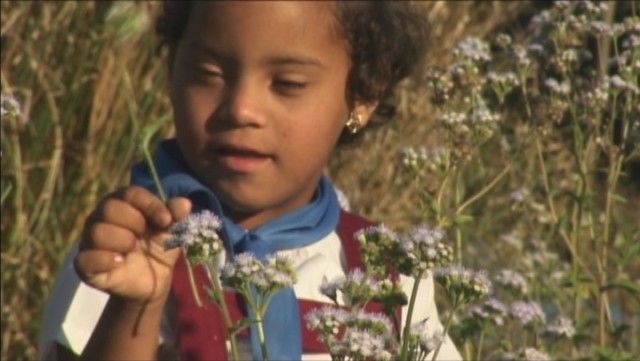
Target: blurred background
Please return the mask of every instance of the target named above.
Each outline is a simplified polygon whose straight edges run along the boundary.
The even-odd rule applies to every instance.
[[[35,359],[37,338],[43,307],[59,265],[80,234],[85,217],[103,196],[127,183],[130,166],[141,159],[138,137],[143,126],[172,116],[166,90],[166,54],[158,50],[153,26],[159,3],[155,2],[49,2],[1,1],[1,94],[17,99],[16,116],[2,113],[2,222],[1,360]],[[626,289],[610,291],[615,308],[605,342],[597,336],[596,293],[590,293],[588,285],[558,283],[557,288],[547,282],[552,271],[571,261],[571,255],[552,234],[545,236],[543,246],[531,241],[537,233],[516,226],[521,218],[525,222],[534,210],[526,210],[521,217],[513,208],[513,191],[526,188],[533,199],[542,193],[535,154],[525,152],[515,161],[505,158],[498,135],[487,142],[463,177],[464,189],[476,191],[509,163],[511,168],[487,194],[466,211],[473,220],[458,229],[464,236],[464,264],[494,272],[506,267],[515,268],[525,276],[536,299],[576,299],[591,316],[576,322],[583,338],[565,346],[567,357],[602,355],[593,350],[596,344],[607,357],[624,359],[638,354],[639,312],[637,289],[640,265],[637,257],[623,260],[625,251],[637,249],[640,200],[637,171],[635,178],[630,165],[625,165],[615,195],[625,200],[615,205],[615,235],[611,244],[611,277],[625,275]],[[337,149],[328,172],[349,198],[353,210],[400,230],[428,221],[419,194],[426,184],[407,181],[398,171],[399,151],[407,146],[437,146],[441,139],[434,129],[437,111],[429,96],[423,73],[402,83],[394,98],[396,115],[352,144]],[[487,38],[506,31],[516,40],[528,37],[527,26],[532,16],[551,5],[534,2],[454,2],[436,1],[417,3],[430,25],[429,52],[423,68],[450,63],[454,45],[467,36]],[[545,154],[550,173],[558,175],[557,182],[562,182],[562,169],[571,167],[570,152],[559,137]],[[501,348],[507,329],[490,334],[485,355]],[[458,328],[456,342],[467,355],[473,352],[473,339]],[[172,135],[168,124],[153,140]],[[542,268],[535,257],[547,257]],[[534,204],[545,204],[541,195]],[[441,310],[446,313],[447,305],[441,302]],[[509,122],[518,122],[514,114]]]

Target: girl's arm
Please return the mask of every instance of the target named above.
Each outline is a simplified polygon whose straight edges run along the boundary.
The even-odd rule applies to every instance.
[[[126,300],[113,295],[108,302],[102,315],[81,357],[84,360],[156,360],[159,343],[160,326],[166,298],[158,301],[153,301],[145,304]]]

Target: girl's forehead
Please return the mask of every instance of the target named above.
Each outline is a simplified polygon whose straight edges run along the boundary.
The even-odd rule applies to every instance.
[[[302,37],[320,37],[333,36],[337,40],[341,40],[338,32],[333,3],[321,1],[316,2],[298,1],[232,1],[228,2],[197,2],[189,19],[189,27],[197,27],[202,36],[232,36],[254,35],[258,33],[276,36],[278,41],[293,40]]]

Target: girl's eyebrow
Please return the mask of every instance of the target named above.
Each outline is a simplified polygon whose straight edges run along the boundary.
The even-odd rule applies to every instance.
[[[278,55],[267,58],[264,63],[272,66],[293,65],[312,66],[320,68],[326,68],[326,65],[316,58],[300,55],[295,55],[285,54],[283,55]],[[207,45],[197,41],[190,41],[187,45],[189,49],[206,53],[208,55],[220,61],[232,61],[231,57],[223,55],[215,49]]]
[[[326,68],[326,65],[317,59],[310,57],[303,56],[297,55],[281,55],[277,56],[271,57],[266,60],[266,64],[273,65],[294,65],[313,66],[321,68]]]

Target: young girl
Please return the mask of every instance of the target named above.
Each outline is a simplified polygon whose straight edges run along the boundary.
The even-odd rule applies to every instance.
[[[269,246],[265,252],[285,255],[293,260],[298,276],[290,312],[267,314],[272,359],[328,359],[329,355],[310,340],[301,314],[311,304],[332,301],[317,291],[321,283],[339,278],[361,263],[352,232],[372,224],[340,209],[333,187],[322,173],[331,152],[343,133],[355,133],[367,125],[380,101],[420,58],[424,42],[423,21],[403,2],[165,2],[158,24],[159,33],[169,48],[170,95],[173,106],[176,139],[163,142],[154,157],[170,201],[163,203],[158,197],[148,169],[142,164],[133,169],[132,185],[105,198],[87,220],[82,241],[69,257],[57,279],[46,314],[40,349],[45,358],[70,358],[76,353],[87,359],[156,359],[173,346],[183,359],[217,359],[226,357],[226,346],[219,327],[222,322],[212,303],[199,310],[186,288],[184,258],[178,249],[164,250],[169,226],[194,211],[210,209],[223,219],[227,258],[240,251]],[[423,280],[413,321],[424,320],[433,333],[441,329],[433,297],[433,281]],[[440,359],[461,359],[448,337],[439,354]],[[245,336],[240,345],[245,357],[251,358],[252,342]],[[410,294],[412,281],[401,277],[404,290]]]

